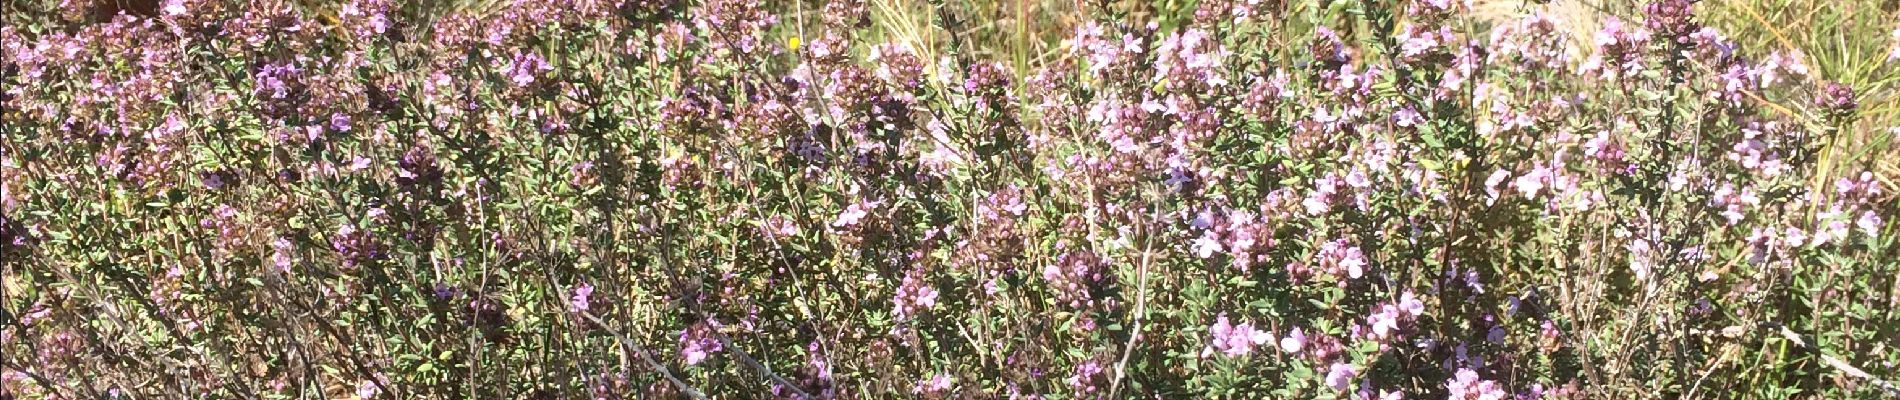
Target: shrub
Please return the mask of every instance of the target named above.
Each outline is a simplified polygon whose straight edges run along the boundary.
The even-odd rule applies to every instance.
[[[1118,5],[1091,8],[1049,57],[992,58],[964,39],[974,8],[933,2],[931,20],[948,43],[902,40],[882,22],[890,4],[847,0],[816,4],[730,0],[521,1],[451,11],[378,0],[346,0],[333,11],[268,1],[166,0],[153,15],[94,20],[85,1],[19,5],[0,29],[5,89],[1,146],[1,397],[796,398],[1861,398],[1900,394],[1892,381],[1898,363],[1892,179],[1835,138],[1875,136],[1857,118],[1892,106],[1885,85],[1832,81],[1796,50],[1754,55],[1705,25],[1690,0],[1658,0],[1621,19],[1607,15],[1587,43],[1568,41],[1566,22],[1540,15],[1494,24],[1470,18],[1467,1],[1199,2],[1186,11],[1152,10],[1148,21]]]

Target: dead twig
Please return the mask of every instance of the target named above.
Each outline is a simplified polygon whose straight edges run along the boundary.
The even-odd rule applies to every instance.
[[[1900,385],[1889,380],[1874,376],[1834,356],[1827,354],[1817,347],[1808,343],[1797,333],[1777,322],[1760,322],[1757,328],[1772,331],[1784,339],[1794,343],[1799,348],[1821,359],[1823,363],[1848,376],[1867,381],[1880,390],[1890,398],[1900,399]]]
[[[1139,341],[1142,331],[1142,325],[1145,319],[1145,311],[1147,295],[1148,269],[1153,256],[1152,238],[1144,235],[1141,259],[1137,267],[1137,280],[1136,303],[1133,316],[1132,330],[1128,339],[1123,347],[1123,351],[1115,367],[1115,374],[1111,383],[1110,398],[1118,398],[1120,381],[1125,377],[1126,366],[1136,345]]]
[[[684,394],[690,398],[702,400],[708,399],[703,393],[693,388],[671,373],[669,369],[656,361],[646,349],[590,312],[582,311],[579,315],[611,334],[621,345],[623,354],[630,348],[633,354],[671,383]]]

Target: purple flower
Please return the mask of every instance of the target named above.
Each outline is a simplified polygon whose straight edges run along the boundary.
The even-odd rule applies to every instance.
[[[1398,307],[1411,316],[1416,317],[1422,316],[1424,312],[1424,306],[1414,292],[1408,290],[1402,294]]]
[[[1296,326],[1292,328],[1286,337],[1280,339],[1279,344],[1279,348],[1283,351],[1290,354],[1296,354],[1303,350],[1307,340],[1307,338],[1302,328]]]
[[[987,63],[976,63],[969,66],[962,88],[968,93],[981,95],[988,98],[997,99],[1012,85],[1012,79],[1007,67],[999,63],[991,62]],[[991,104],[1000,106],[1001,104]]]
[[[684,362],[688,365],[695,365],[705,360],[712,354],[717,353],[723,350],[723,345],[710,330],[714,327],[704,322],[694,324],[680,333],[681,353]]]
[[[1509,393],[1505,391],[1494,381],[1481,379],[1476,371],[1469,369],[1459,369],[1453,378],[1446,381],[1446,386],[1450,394],[1447,400],[1505,400],[1510,398]]]
[[[1042,273],[1043,279],[1055,295],[1058,302],[1079,309],[1093,305],[1094,301],[1091,290],[1110,276],[1103,273],[1104,266],[1100,256],[1085,251],[1074,251],[1058,256],[1056,262],[1044,266]]]
[[[369,38],[384,34],[389,27],[390,21],[387,14],[393,6],[388,0],[356,0],[344,2],[337,16],[343,20],[343,26],[349,28],[350,32],[359,38]]]
[[[1357,279],[1362,277],[1368,264],[1362,251],[1356,246],[1352,245],[1344,239],[1337,239],[1323,244],[1318,255],[1320,268],[1337,276],[1343,276],[1353,279]]]
[[[1874,179],[1871,172],[1863,171],[1857,179],[1841,178],[1835,182],[1837,194],[1848,201],[1857,202],[1864,202],[1880,196],[1884,193],[1879,182]]]
[[[1594,37],[1597,50],[1583,66],[1582,70],[1595,72],[1611,77],[1631,75],[1642,68],[1641,59],[1647,44],[1651,38],[1651,32],[1641,27],[1628,27],[1622,20],[1612,17],[1603,22],[1603,27]]]
[[[940,398],[947,394],[953,385],[953,380],[949,375],[940,373],[927,379],[921,380],[915,384],[912,393],[926,398]]]
[[[436,299],[444,301],[452,299],[456,293],[456,288],[445,283],[438,283],[434,285],[433,294]]]
[[[328,128],[335,132],[349,132],[352,128],[351,119],[347,114],[339,113],[332,113],[329,118]]]
[[[583,161],[570,166],[570,184],[583,189],[593,188],[599,181],[600,176],[593,161]]]
[[[254,77],[254,95],[258,99],[262,113],[266,116],[280,119],[299,114],[303,106],[311,100],[311,94],[304,77],[305,71],[294,62],[278,62],[266,64],[258,68]]]
[[[1070,385],[1077,393],[1087,395],[1099,395],[1106,390],[1109,383],[1108,370],[1101,361],[1092,359],[1079,363],[1074,368],[1074,374],[1066,379],[1066,383]]]
[[[1499,169],[1488,176],[1485,182],[1485,189],[1487,196],[1486,204],[1491,205],[1499,198],[1500,194],[1499,185],[1511,175],[1510,171],[1503,169]]]
[[[1524,197],[1528,199],[1533,199],[1547,187],[1549,186],[1553,179],[1554,175],[1553,171],[1547,167],[1539,166],[1524,174],[1515,179],[1512,186]]]
[[[939,292],[925,281],[924,271],[917,269],[906,275],[893,298],[893,315],[899,321],[908,320],[922,311],[934,308]]]
[[[906,89],[919,87],[923,83],[925,69],[924,63],[909,46],[901,43],[888,43],[872,47],[869,57],[876,66],[874,76]]]
[[[205,187],[212,190],[219,190],[225,188],[235,176],[229,172],[220,170],[218,171],[208,171],[200,173],[200,177]]]
[[[783,239],[793,237],[799,235],[799,230],[796,222],[781,215],[774,215],[759,221],[760,229],[760,233],[767,238],[778,239]]]
[[[1315,32],[1316,38],[1309,44],[1309,49],[1314,60],[1329,69],[1346,64],[1351,60],[1349,50],[1344,41],[1340,39],[1336,32],[1326,27],[1320,27]]]
[[[590,298],[595,288],[590,284],[584,282],[575,286],[572,290],[572,294],[569,301],[570,305],[575,312],[587,312],[590,308]]]
[[[373,399],[374,398],[381,393],[380,388],[374,380],[364,380],[359,382],[356,389],[357,398],[363,400]]]
[[[294,261],[294,253],[295,249],[293,243],[286,238],[281,236],[274,239],[271,244],[273,250],[272,259],[273,266],[281,273],[288,273],[293,265]]]
[[[332,247],[342,259],[344,268],[349,269],[383,258],[383,254],[381,246],[369,232],[360,230],[353,225],[347,224],[341,226],[331,240]]]
[[[395,181],[398,185],[407,188],[432,188],[438,186],[442,181],[445,172],[437,165],[436,158],[433,152],[426,148],[418,146],[410,149],[404,153],[397,163],[398,169]]]
[[[509,66],[506,71],[508,77],[517,87],[526,87],[536,82],[537,76],[553,69],[541,56],[532,52],[522,52],[514,55]]]
[[[1171,88],[1191,88],[1207,86],[1218,87],[1223,86],[1228,82],[1222,72],[1224,58],[1229,52],[1222,48],[1217,40],[1201,29],[1188,29],[1188,30],[1170,35],[1162,41],[1156,51],[1155,71],[1153,75],[1156,80],[1166,80],[1166,84]]]
[[[1855,93],[1852,87],[1836,82],[1830,82],[1816,95],[1815,104],[1833,116],[1840,117],[1852,115],[1858,107]]]
[[[1334,363],[1331,366],[1325,378],[1326,384],[1336,390],[1348,390],[1352,381],[1357,375],[1356,369],[1351,365],[1343,363]]]
[[[1426,120],[1413,107],[1407,106],[1393,114],[1393,120],[1398,126],[1405,127],[1411,127],[1423,124]]]
[[[1443,45],[1443,40],[1454,39],[1449,26],[1441,26],[1436,31],[1426,26],[1414,25],[1401,30],[1398,36],[1401,41],[1401,56],[1409,60],[1415,60],[1434,53],[1436,49]]]
[[[1216,253],[1221,252],[1222,248],[1218,240],[1212,237],[1214,233],[1210,232],[1200,237],[1193,240],[1191,244],[1191,248],[1196,256],[1203,259],[1212,257]]]
[[[850,205],[845,210],[841,211],[831,224],[831,226],[841,228],[857,225],[864,218],[869,215],[869,212],[878,206],[878,202],[872,201],[865,201]]]
[[[1660,0],[1648,4],[1645,8],[1646,19],[1645,24],[1649,29],[1674,39],[1681,43],[1687,43],[1691,34],[1701,28],[1694,22],[1692,0]]]
[[[1339,189],[1345,183],[1335,174],[1330,173],[1315,181],[1315,190],[1302,201],[1302,205],[1309,215],[1316,216],[1323,215],[1331,211],[1333,204],[1338,202]]]
[[[1547,347],[1553,347],[1560,346],[1562,342],[1561,332],[1556,326],[1552,320],[1545,320],[1540,323],[1539,335],[1540,339],[1545,343]]]
[[[1382,344],[1391,342],[1399,338],[1401,326],[1411,320],[1411,316],[1401,311],[1399,307],[1389,304],[1385,304],[1380,306],[1372,313],[1366,317],[1366,324],[1370,329],[1369,338]]]
[[[1255,345],[1267,344],[1273,337],[1266,332],[1255,329],[1250,322],[1237,325],[1231,325],[1226,315],[1222,315],[1217,318],[1217,322],[1208,329],[1212,340],[1210,346],[1212,350],[1218,350],[1229,356],[1243,356],[1249,354]]]
[[[1862,213],[1856,221],[1856,226],[1862,230],[1865,234],[1871,238],[1878,236],[1877,233],[1882,224],[1882,218],[1870,209]]]

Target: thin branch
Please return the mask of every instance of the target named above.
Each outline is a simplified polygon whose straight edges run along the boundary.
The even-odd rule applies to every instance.
[[[802,398],[813,398],[810,395],[788,380],[774,373],[766,366],[757,361],[741,348],[735,345],[731,339],[717,329],[718,325],[715,320],[701,312],[702,319],[712,324],[714,329],[708,329],[720,342],[723,348],[730,350],[741,362],[748,365],[764,376],[797,394]]]
[[[665,379],[671,383],[685,395],[692,398],[701,400],[708,399],[703,393],[693,388],[672,374],[668,368],[656,361],[646,349],[590,312],[583,311],[578,314],[610,333],[621,344],[623,355],[629,347],[635,355],[651,368],[658,372]]]
[[[1900,385],[1892,381],[1874,376],[1834,356],[1827,354],[1820,349],[1804,340],[1801,336],[1780,323],[1770,321],[1758,323],[1758,328],[1773,331],[1781,337],[1793,343],[1799,348],[1821,359],[1823,363],[1835,369],[1848,376],[1867,381],[1879,389],[1890,398],[1900,399]]]
[[[1137,267],[1137,295],[1133,319],[1132,330],[1128,339],[1124,344],[1122,354],[1115,367],[1115,375],[1111,383],[1110,398],[1118,398],[1120,384],[1125,376],[1126,366],[1136,345],[1139,341],[1142,331],[1142,325],[1145,320],[1145,312],[1147,296],[1148,270],[1151,263],[1154,250],[1152,236],[1144,234],[1142,254],[1141,259]]]
[[[745,351],[733,343],[731,339],[718,330],[718,322],[705,312],[696,301],[690,304],[692,312],[711,325],[712,329],[708,329],[721,344],[723,348],[731,350],[734,356],[761,375],[790,390],[805,398],[810,398],[810,395],[788,380],[772,372],[769,368],[758,362]],[[661,251],[658,258],[663,269],[674,272],[670,253]],[[669,229],[662,234],[662,246],[670,248],[673,242],[673,232]]]
[[[321,319],[314,309],[292,293],[282,293],[291,304],[297,307],[306,315],[311,317],[313,325],[328,336],[347,352],[348,357],[344,357],[358,372],[366,377],[382,392],[397,396],[397,392],[392,391],[361,359],[361,354],[332,327],[328,322]]]
[[[53,395],[54,398],[65,398],[65,395],[60,392],[57,386],[48,379],[24,367],[18,366],[0,359],[0,369],[10,369],[19,372],[27,377],[36,384],[44,388]]]

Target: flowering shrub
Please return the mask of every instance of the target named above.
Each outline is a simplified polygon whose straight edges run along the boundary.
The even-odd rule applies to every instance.
[[[503,1],[489,8],[344,0],[332,11],[271,1],[167,0],[149,10],[99,20],[86,0],[9,10],[0,29],[0,167],[0,398],[1204,398],[1498,399],[1900,397],[1900,307],[1893,179],[1877,161],[1887,148],[1846,146],[1842,136],[1893,133],[1860,120],[1893,106],[1887,81],[1835,82],[1796,48],[1754,55],[1702,21],[1692,0],[1662,0],[1598,20],[1595,36],[1570,41],[1568,22],[1539,14],[1504,22],[1476,21],[1469,1],[1206,1],[1145,21],[1118,4],[1087,9],[1052,52],[1020,71],[961,40],[973,9],[933,2],[928,20],[952,40],[937,44],[887,32],[888,3],[634,0]]]

